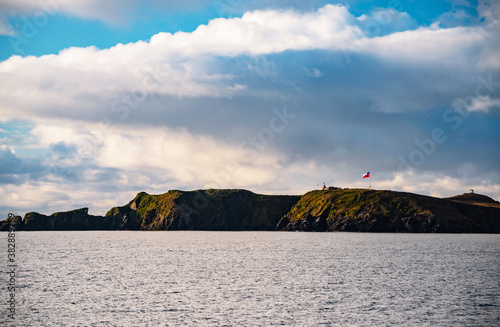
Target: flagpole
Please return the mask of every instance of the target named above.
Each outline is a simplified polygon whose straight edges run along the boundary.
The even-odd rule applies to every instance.
[[[369,190],[371,190],[371,175],[370,173],[369,180]]]

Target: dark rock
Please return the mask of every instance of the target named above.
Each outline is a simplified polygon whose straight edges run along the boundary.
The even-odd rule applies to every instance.
[[[424,233],[440,232],[445,233],[461,233],[465,232],[482,233],[500,233],[500,203],[482,195],[462,196],[446,199],[442,199],[403,192],[350,189],[330,190],[312,191],[304,195],[290,211],[287,215],[281,218],[276,230],[327,231],[375,232],[401,232]]]
[[[48,216],[33,212],[25,214],[23,230],[27,231],[46,230],[91,230],[106,229],[103,225],[103,217],[90,215],[88,213],[88,208],[83,208],[65,212],[58,212]]]
[[[89,215],[87,208],[55,213],[49,216],[33,212],[27,213],[23,219],[18,216],[1,221],[0,230],[7,231],[11,222],[17,230],[33,231],[38,230],[230,230],[339,231],[364,232],[459,233],[463,232],[484,233],[500,233],[500,203],[482,195],[470,194],[444,199],[402,192],[349,189],[311,191],[302,196],[259,195],[246,190],[210,190],[185,191],[173,190],[161,195],[150,195],[144,192],[140,193],[126,205],[112,208],[104,217]]]
[[[22,230],[23,228],[23,220],[21,216],[13,216],[3,220],[0,224],[0,231],[9,231],[9,229],[13,229],[15,231]]]
[[[149,195],[141,192],[129,205],[111,209],[106,216],[118,216],[126,214],[131,215],[131,209],[127,209],[135,206],[135,218],[142,230],[185,230],[189,229],[198,230],[274,230],[279,220],[301,197],[295,196],[274,196],[260,195],[244,190],[201,190],[185,192],[174,190],[161,195]]]

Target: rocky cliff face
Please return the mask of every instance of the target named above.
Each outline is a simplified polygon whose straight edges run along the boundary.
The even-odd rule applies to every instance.
[[[500,233],[500,204],[489,198],[491,206],[464,202],[457,198],[453,199],[442,199],[403,192],[358,190],[351,190],[313,191],[305,194],[297,204],[280,221],[276,229],[280,230],[325,231],[382,232],[490,232]]]
[[[86,230],[109,229],[103,224],[102,217],[98,216],[88,215],[88,207],[66,212],[59,212],[48,216],[34,212],[27,213],[23,219],[16,219],[16,230],[34,231],[45,230]],[[8,230],[8,227],[10,220],[8,219],[3,221],[0,228],[3,231]]]
[[[8,230],[11,219],[17,230],[202,230],[264,230],[339,231],[374,232],[461,232],[500,233],[500,203],[484,196],[467,194],[447,199],[443,199],[409,193],[389,191],[374,191],[355,189],[312,191],[302,196],[278,196],[260,195],[244,190],[211,190],[183,191],[173,190],[161,195],[152,195],[142,192],[124,206],[112,208],[104,217],[89,215],[87,208],[53,214],[48,216],[32,212],[25,215],[24,219],[18,216],[1,221],[0,230]]]
[[[189,229],[198,230],[274,230],[279,219],[299,200],[300,196],[276,196],[260,195],[244,190],[201,190],[185,192],[175,190],[161,195],[151,195],[144,193],[140,193],[126,206],[113,208],[105,215],[112,220],[126,221],[142,230],[185,230]]]

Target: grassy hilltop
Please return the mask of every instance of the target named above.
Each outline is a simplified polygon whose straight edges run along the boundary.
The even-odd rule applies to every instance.
[[[444,199],[410,193],[391,191],[382,191],[358,189],[339,189],[331,190],[311,191],[302,196],[300,200],[280,222],[277,228],[281,230],[330,231],[398,232],[500,232],[500,204],[488,197],[474,194],[466,194],[448,199]]]
[[[113,208],[106,214],[105,218],[110,218],[118,221],[125,215],[134,222],[128,227],[136,227],[130,229],[153,230],[186,230],[190,229],[199,230],[274,230],[278,221],[300,198],[299,196],[263,195],[256,194],[246,190],[222,190],[208,189],[210,190],[182,191],[174,190],[161,195],[150,195],[144,192],[140,193],[126,206]]]
[[[500,233],[500,203],[484,195],[466,194],[444,199],[404,192],[356,189],[315,190],[300,196],[270,195],[260,195],[246,190],[232,189],[225,190],[215,189],[188,191],[173,190],[159,195],[151,195],[144,192],[140,193],[126,205],[112,208],[104,217],[88,215],[88,209],[84,208],[66,212],[56,213],[49,216],[28,212],[23,219],[19,216],[12,218],[12,223],[16,226],[16,230],[262,230],[271,231],[275,230],[389,232],[465,232]],[[7,219],[2,222],[0,230],[7,230],[11,219]]]

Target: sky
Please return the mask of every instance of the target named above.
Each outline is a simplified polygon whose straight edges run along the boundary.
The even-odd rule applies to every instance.
[[[109,208],[127,203],[140,191],[158,195],[172,189],[241,188],[264,194],[302,194],[324,184],[349,188],[368,188],[368,180],[361,177],[370,171],[372,189],[387,189],[444,197],[475,191],[500,201],[500,5],[498,1],[434,0],[398,0],[380,1],[358,0],[332,1],[195,0],[181,6],[178,1],[98,0],[0,0],[0,217],[34,211],[46,214],[88,206],[90,214],[105,214]]]

